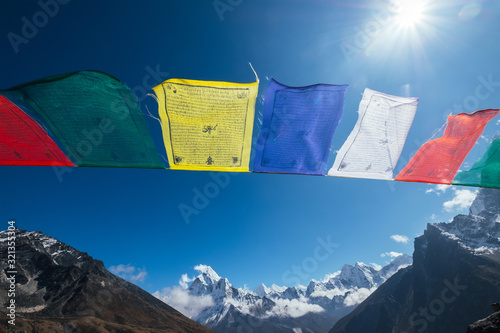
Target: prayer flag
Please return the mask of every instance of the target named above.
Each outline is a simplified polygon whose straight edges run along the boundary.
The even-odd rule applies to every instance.
[[[500,136],[496,136],[484,156],[472,166],[471,170],[459,172],[452,181],[452,184],[457,185],[463,185],[496,188],[500,188]]]
[[[280,84],[272,78],[265,93],[263,125],[258,138],[253,171],[264,172],[290,173],[320,175],[326,175],[329,154],[335,131],[342,117],[347,85],[339,85],[319,84],[303,87],[290,87]]]
[[[335,176],[392,180],[393,171],[401,154],[417,108],[418,99],[388,95],[367,88],[364,92],[359,108],[358,122],[337,154],[333,167],[329,170],[328,176]]]
[[[40,125],[23,111],[4,96],[0,95],[0,165],[26,165],[49,166],[75,166],[49,136]]]
[[[61,143],[64,151],[77,166],[157,168],[164,168],[157,153],[148,128],[141,112],[137,101],[129,88],[125,86],[115,78],[105,73],[94,71],[81,71],[47,78],[17,86],[2,92],[13,102],[26,108],[40,120]]]
[[[170,79],[153,88],[158,100],[164,141],[171,170],[172,169],[249,172],[250,155],[255,105],[258,89],[258,82],[247,84],[224,82],[189,80],[183,79]]]
[[[408,164],[398,175],[395,180],[402,181],[424,182],[442,184],[451,184],[452,181],[460,166],[482,133],[488,121],[497,115],[500,110],[489,109],[474,112],[470,114],[463,113],[448,117],[447,125],[445,129],[442,137],[429,141],[422,146],[412,158]]]

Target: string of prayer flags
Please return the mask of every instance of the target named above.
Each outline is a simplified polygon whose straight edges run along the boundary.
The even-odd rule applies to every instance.
[[[418,98],[411,98],[388,95],[366,88],[359,106],[359,113],[357,123],[338,153],[334,163],[328,174],[330,176],[379,179],[392,180],[393,171],[401,154],[418,105]]]
[[[35,121],[22,110],[5,97],[0,94],[0,165],[12,165],[65,166],[75,166],[36,121]]]
[[[158,100],[164,141],[169,163],[171,169],[249,172],[249,166],[256,96],[258,92],[258,81],[247,84],[224,82],[188,80],[184,79],[170,79],[153,88]]]
[[[45,125],[61,144],[64,151],[77,166],[111,167],[164,168],[163,164],[159,158],[149,130],[141,112],[137,101],[131,90],[115,78],[105,73],[94,71],[82,71],[47,78],[21,85],[2,92],[13,102],[24,107]]]
[[[500,188],[500,136],[496,136],[484,156],[472,166],[471,170],[459,172],[455,177],[451,183],[455,185],[462,185],[482,187]]]
[[[271,79],[265,93],[263,116],[263,125],[256,144],[256,152],[253,171],[260,172],[293,173],[300,174],[325,175],[327,171],[327,163],[334,134],[343,114],[347,85],[336,85],[320,84],[303,87],[288,87]]]
[[[0,165],[19,165],[164,168],[136,99],[131,90],[114,77],[98,71],[82,71],[45,78],[0,91]],[[245,84],[226,82],[170,79],[153,88],[157,98],[164,142],[170,169],[249,172],[255,108],[259,82],[258,76],[256,82]],[[347,85],[318,84],[304,87],[288,87],[271,78],[265,92],[262,127],[255,143],[254,172],[318,175],[326,175],[331,146],[337,128],[343,115]],[[328,175],[334,176],[392,180],[394,170],[402,151],[418,105],[418,98],[393,96],[366,88],[359,105],[358,118],[354,128],[340,149]],[[500,109],[486,109],[467,114],[449,115],[442,137],[428,141],[416,153],[394,180],[405,181],[500,188],[500,136],[495,137],[484,156],[468,170],[458,171],[490,120],[500,113]]]
[[[489,109],[474,112],[470,114],[463,113],[448,117],[447,124],[442,137],[429,141],[422,146],[412,158],[408,164],[398,175],[394,180],[446,184],[451,184],[453,179],[459,168],[483,131],[488,122],[499,113],[500,110]]]

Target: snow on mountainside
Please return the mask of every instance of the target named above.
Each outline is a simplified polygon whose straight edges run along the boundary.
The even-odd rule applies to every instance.
[[[191,318],[219,332],[226,331],[236,326],[241,327],[243,321],[250,321],[241,319],[252,317],[254,321],[265,322],[275,326],[270,327],[271,332],[279,326],[280,331],[292,331],[299,328],[308,332],[318,332],[326,330],[331,327],[332,323],[350,311],[365,299],[379,286],[400,269],[411,265],[413,257],[401,254],[384,267],[375,267],[361,263],[343,266],[341,271],[328,275],[321,281],[312,280],[305,291],[296,287],[281,287],[273,284],[270,288],[261,283],[254,291],[233,287],[228,279],[220,277],[210,266],[199,265],[194,268],[201,273],[197,277],[190,279],[191,283],[182,297],[193,303],[192,307],[186,306]],[[213,301],[208,305],[200,308],[194,314],[192,310],[198,300],[208,297]],[[154,295],[175,307],[173,298],[157,291]],[[284,330],[291,320],[294,324]],[[322,319],[325,323],[323,328],[319,323]],[[315,326],[315,330],[311,330],[310,326]]]
[[[500,250],[500,214],[498,208],[500,201],[500,191],[489,189],[482,189],[478,194],[469,211],[469,215],[457,215],[451,223],[442,223],[434,224],[441,232],[445,236],[450,239],[458,242],[462,247],[471,251],[477,254],[488,253],[492,253],[497,250]]]
[[[8,291],[15,277],[15,315],[15,332],[49,332],[53,333],[74,332],[127,332],[131,333],[142,332],[213,332],[193,320],[189,319],[173,308],[131,283],[124,280],[108,271],[102,262],[94,259],[87,254],[76,249],[40,232],[15,229],[0,231],[0,253],[7,253],[15,241],[15,272],[14,276],[7,260],[0,261],[0,304],[4,305],[0,311],[0,316],[7,318],[8,305],[13,300]]]
[[[287,288],[285,287],[281,287],[274,284],[270,287],[266,287],[262,282],[254,291],[258,296],[263,297],[267,295],[274,295],[283,293]]]
[[[489,315],[491,311],[489,304],[497,302],[500,294],[500,212],[500,189],[478,189],[477,196],[470,207],[468,215],[458,215],[449,223],[429,223],[423,234],[415,239],[412,266],[398,272],[390,278],[368,298],[333,326],[329,333],[402,332],[423,332],[430,333],[453,332],[465,332],[470,324]]]
[[[313,299],[323,297],[333,300],[335,297],[337,301],[342,301],[345,306],[351,306],[359,304],[365,299],[379,286],[400,269],[404,268],[412,264],[412,257],[404,254],[397,257],[387,265],[380,269],[361,263],[357,263],[353,266],[347,264],[343,266],[341,271],[327,277],[321,282],[313,280],[309,283],[306,293],[307,296]]]
[[[39,252],[49,255],[53,263],[60,266],[69,266],[73,265],[80,267],[92,258],[85,253],[80,252],[69,246],[49,236],[37,231],[25,231],[17,235],[18,238],[25,239],[34,248]],[[7,233],[4,233],[5,236],[0,236],[0,242],[4,242],[8,240]]]

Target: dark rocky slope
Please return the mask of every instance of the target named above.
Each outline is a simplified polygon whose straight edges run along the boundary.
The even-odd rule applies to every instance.
[[[337,322],[330,333],[387,333],[422,332],[431,333],[454,332],[466,332],[469,324],[487,316],[492,312],[487,304],[497,301],[500,294],[500,190],[490,189],[481,189],[471,207],[469,215],[457,215],[451,223],[429,224],[423,235],[415,239],[415,248],[413,256],[413,265],[397,272],[351,313]]]
[[[210,330],[190,319],[140,288],[110,273],[104,266],[102,262],[39,232],[31,232],[16,230],[16,247],[15,280],[16,284],[15,299],[16,309],[15,332],[128,332],[132,333],[139,332],[211,332]],[[3,259],[0,263],[0,316],[7,319],[6,308],[10,299],[7,293],[9,285],[7,261]],[[2,254],[7,254],[8,232],[3,230],[0,234],[0,249]],[[10,330],[15,327],[7,324]]]

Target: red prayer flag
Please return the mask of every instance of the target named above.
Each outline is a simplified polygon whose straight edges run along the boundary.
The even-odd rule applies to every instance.
[[[65,166],[75,166],[62,151],[43,129],[40,125],[17,106],[5,97],[0,94],[0,165],[12,165]]]
[[[425,143],[416,153],[405,168],[398,174],[395,180],[444,184],[450,184],[461,165],[483,131],[487,123],[499,113],[500,109],[489,109],[474,112],[470,114],[462,113],[454,116],[450,115],[443,136]]]

